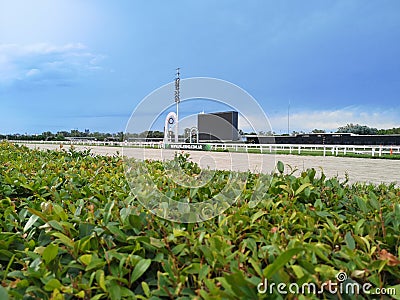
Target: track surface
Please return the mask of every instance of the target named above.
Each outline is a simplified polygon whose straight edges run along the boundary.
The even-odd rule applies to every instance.
[[[383,183],[395,183],[400,186],[400,160],[376,159],[310,156],[282,155],[260,154],[234,153],[214,152],[192,151],[184,151],[190,154],[190,159],[198,163],[202,168],[236,170],[237,171],[251,171],[268,173],[274,170],[277,161],[280,160],[285,164],[285,171],[290,172],[289,166],[293,169],[297,169],[294,174],[298,175],[304,170],[311,168],[315,168],[320,175],[321,167],[327,177],[338,176],[339,179],[344,180],[346,172],[348,174],[350,183],[358,182],[362,182],[378,184]],[[147,159],[158,160],[169,159],[173,157],[176,150],[149,149],[135,148],[105,147],[103,146],[74,146],[77,150],[81,150],[90,148],[93,153],[103,155],[122,155],[139,159]],[[26,144],[28,148],[51,149],[60,149],[60,145],[46,144]],[[64,149],[70,147],[67,145],[63,145]]]

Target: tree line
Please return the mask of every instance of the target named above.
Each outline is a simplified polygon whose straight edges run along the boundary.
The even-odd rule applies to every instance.
[[[80,137],[85,138],[89,138],[100,141],[114,140],[115,141],[123,141],[123,136],[124,136],[123,132],[111,133],[91,132],[87,131],[89,130],[81,131],[75,129],[70,131],[59,131],[55,133],[48,131],[44,132],[40,134],[10,134],[4,135],[6,134],[0,134],[0,139],[17,140],[26,140],[49,141],[65,141],[71,138],[78,138]]]
[[[71,138],[89,138],[100,141],[122,141],[131,139],[150,138],[164,138],[164,133],[160,131],[146,131],[139,133],[133,133],[125,134],[122,132],[111,133],[91,132],[87,130],[81,131],[75,129],[70,131],[59,131],[55,133],[48,131],[38,134],[0,134],[0,140],[4,139],[13,140],[26,140],[49,141],[65,141]],[[388,129],[379,129],[363,125],[350,123],[344,126],[339,127],[336,132],[339,133],[352,133],[362,135],[381,135],[400,134],[400,127]],[[320,129],[314,129],[309,133],[324,133],[327,131]],[[261,135],[277,135],[273,132],[260,132]],[[239,129],[239,134],[256,134],[254,133],[246,133]],[[292,135],[306,132],[299,132],[293,131]],[[281,134],[285,136],[289,134]]]

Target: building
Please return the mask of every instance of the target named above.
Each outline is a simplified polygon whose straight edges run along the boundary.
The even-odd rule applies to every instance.
[[[198,122],[199,142],[235,142],[239,141],[240,137],[238,130],[238,111],[226,111],[224,112],[209,113],[205,114],[205,113],[198,114]]]
[[[400,135],[359,135],[351,133],[310,133],[306,134],[297,134],[293,136],[280,136],[246,135],[246,142],[256,144],[314,144],[337,145],[380,145],[385,146],[396,145],[400,145]]]

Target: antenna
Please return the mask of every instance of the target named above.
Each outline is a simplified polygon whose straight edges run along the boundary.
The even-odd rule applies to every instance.
[[[288,135],[290,135],[290,99],[289,97],[288,108],[288,116],[287,125],[288,131]]]
[[[175,142],[178,142],[179,133],[178,129],[179,119],[179,112],[180,94],[180,69],[179,66],[176,70],[175,85],[175,94],[176,110],[176,114],[177,118],[176,123],[176,129],[177,135],[175,138]]]

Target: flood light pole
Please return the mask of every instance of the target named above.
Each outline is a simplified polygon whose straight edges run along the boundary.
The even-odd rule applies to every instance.
[[[175,142],[178,142],[179,132],[178,128],[179,120],[179,112],[180,94],[180,68],[177,68],[176,71],[177,71],[175,81],[175,94],[176,110],[176,114],[177,118],[176,123],[176,129],[177,135],[175,138]]]
[[[288,131],[288,135],[290,135],[290,100],[289,98],[288,107],[288,114],[287,123]]]

